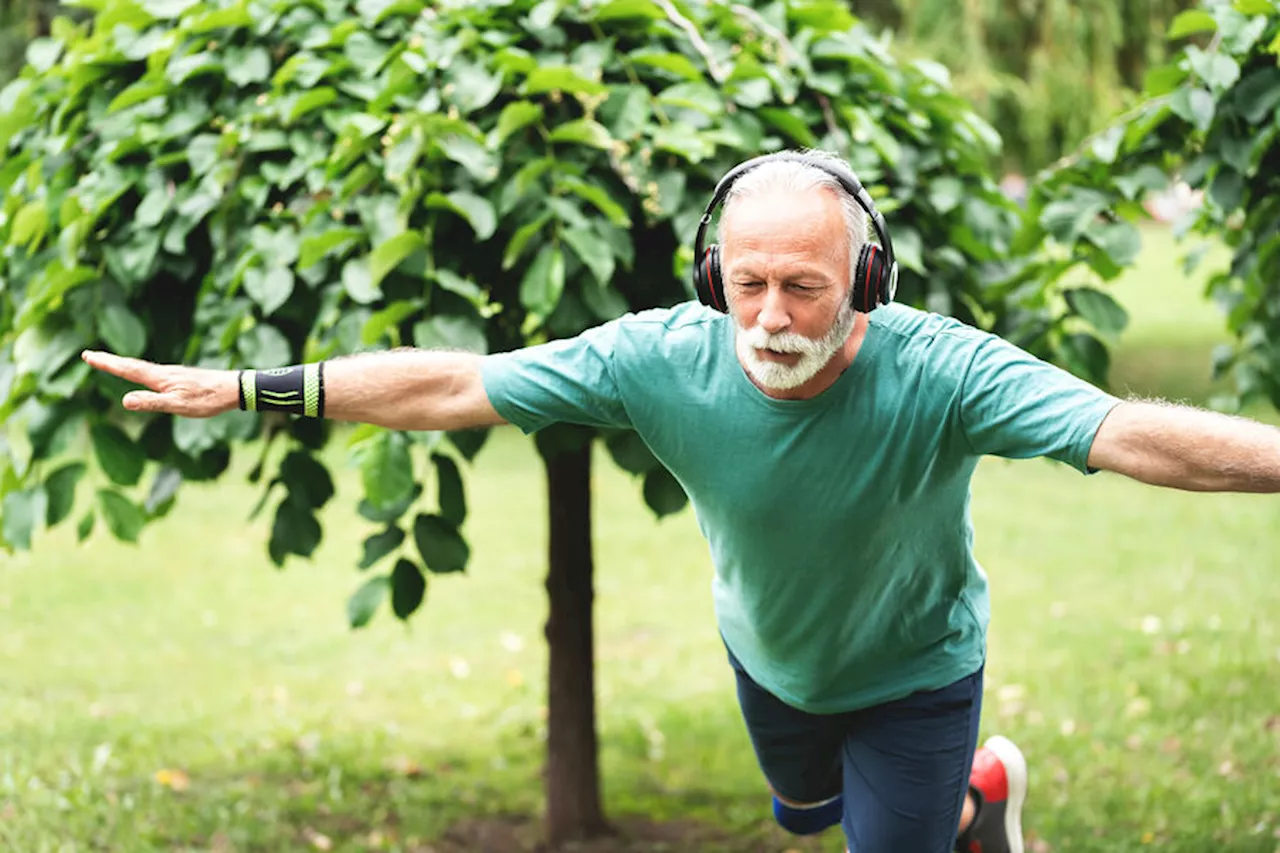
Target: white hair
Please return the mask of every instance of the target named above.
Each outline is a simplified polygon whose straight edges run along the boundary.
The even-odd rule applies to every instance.
[[[801,193],[821,188],[835,193],[840,203],[848,237],[850,278],[855,272],[858,255],[868,236],[867,213],[836,177],[819,167],[799,160],[779,159],[756,166],[742,175],[734,182],[726,196],[718,229],[723,243],[723,224],[733,203],[738,199],[773,193]],[[848,169],[848,165],[834,153],[818,150],[793,151],[813,161],[825,162]]]

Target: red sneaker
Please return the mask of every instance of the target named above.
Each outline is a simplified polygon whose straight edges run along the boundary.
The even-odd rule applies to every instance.
[[[1001,736],[993,736],[976,752],[970,779],[970,784],[978,809],[972,824],[960,838],[956,848],[964,853],[1025,853],[1021,825],[1021,811],[1025,801],[1028,785],[1026,760],[1013,741]]]

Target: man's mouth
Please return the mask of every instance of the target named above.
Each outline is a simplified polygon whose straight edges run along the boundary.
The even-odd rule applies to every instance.
[[[799,358],[799,353],[787,352],[766,348],[759,348],[755,351],[763,360],[788,363],[792,363]]]

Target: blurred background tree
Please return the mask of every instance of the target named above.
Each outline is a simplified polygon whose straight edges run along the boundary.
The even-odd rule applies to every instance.
[[[874,26],[892,32],[900,54],[923,57],[942,63],[952,72],[955,91],[965,97],[999,131],[1005,143],[1002,166],[1009,171],[1030,173],[1061,157],[1095,129],[1135,102],[1148,69],[1162,63],[1178,46],[1165,38],[1169,23],[1178,13],[1197,4],[1190,0],[878,0],[851,0],[851,10]]]

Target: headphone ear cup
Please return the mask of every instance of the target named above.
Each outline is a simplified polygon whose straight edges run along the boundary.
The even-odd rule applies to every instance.
[[[702,257],[695,266],[694,275],[695,290],[701,303],[723,313],[727,313],[727,303],[724,292],[720,261],[720,247],[716,244],[712,244],[705,251]]]
[[[890,301],[892,297],[888,292],[890,282],[884,252],[880,247],[870,243],[864,243],[860,250],[854,273],[854,278],[850,296],[853,309],[866,313]]]

